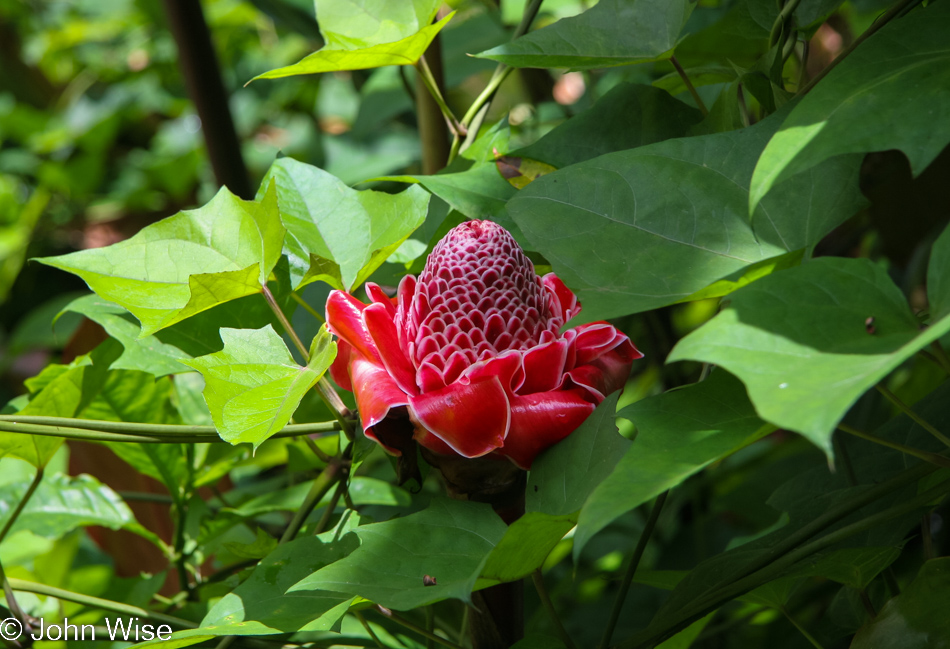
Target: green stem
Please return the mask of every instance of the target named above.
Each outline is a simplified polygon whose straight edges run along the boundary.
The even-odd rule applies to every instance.
[[[532,574],[532,580],[538,595],[549,617],[564,645],[569,649],[576,649],[578,648],[561,622],[556,609],[544,584],[543,576],[539,567]]]
[[[450,649],[464,649],[462,646],[428,631],[424,628],[419,626],[408,620],[397,615],[390,610],[378,605],[376,607],[377,612],[403,627],[413,631],[425,638],[430,639]]]
[[[426,629],[429,633],[433,633],[435,626],[435,618],[434,611],[431,605],[425,607]],[[435,644],[433,638],[426,638],[426,649],[435,649]]]
[[[854,436],[917,458],[943,468],[950,468],[950,459],[941,455],[924,451],[874,436],[842,423],[837,426],[842,431]]]
[[[715,587],[678,610],[674,622],[662,624],[659,629],[647,629],[630,640],[619,645],[619,649],[631,649],[655,645],[708,612],[748,591],[779,577],[801,560],[837,544],[854,535],[865,531],[931,503],[936,499],[947,494],[950,489],[950,478],[914,498],[845,526],[809,543],[803,544],[751,573],[747,573],[721,587]],[[900,474],[904,479],[913,474],[914,469]],[[888,493],[893,492],[893,485],[889,485]],[[838,515],[833,522],[837,522],[842,516]]]
[[[295,292],[290,293],[291,298],[319,321],[324,324],[326,321],[323,315],[322,315],[311,306],[299,295]]]
[[[513,69],[505,64],[498,64],[487,85],[474,101],[461,119],[460,124],[466,131],[484,105],[489,103],[498,89]],[[541,7],[543,0],[530,0],[530,1],[514,34],[512,40],[519,38],[526,33]],[[453,140],[448,160],[450,164],[458,153],[461,143],[461,139],[457,134]]]
[[[340,467],[339,463],[333,462],[322,471],[314,482],[300,507],[296,512],[291,522],[280,539],[279,544],[284,544],[295,538],[309,515],[320,501],[339,479]]]
[[[329,455],[321,450],[317,444],[308,436],[304,436],[302,438],[314,454],[322,461],[328,465],[334,459]]]
[[[12,615],[23,624],[24,630],[28,632],[30,627],[29,622],[19,605],[14,595],[10,580],[6,576],[2,563],[0,563],[0,583],[2,587],[7,605]]]
[[[269,306],[286,332],[289,336],[303,358],[305,363],[309,363],[310,358],[309,351],[303,344],[301,340],[293,328],[289,320],[285,315],[268,287],[265,284],[261,290]]]
[[[90,425],[98,422],[59,418],[0,416],[0,432],[58,437],[88,441],[138,443],[224,443],[213,427],[179,426],[181,430],[146,432],[140,428],[149,425],[122,423],[128,430],[122,433],[99,429]],[[339,420],[335,422],[326,422],[314,424],[301,424],[287,426],[271,437],[283,438],[316,433],[340,431],[343,427]],[[68,426],[44,423],[27,423],[27,419],[57,420],[73,424]],[[206,429],[210,432],[190,432],[189,429]],[[100,422],[112,424],[116,422]]]
[[[198,426],[138,423],[42,416],[21,416],[15,415],[0,415],[0,422],[17,422],[49,426],[67,426],[79,429],[161,437],[169,437],[177,442],[179,437],[190,435],[203,436],[216,436],[217,432],[214,426]],[[287,425],[281,431],[286,436],[339,431],[339,427],[335,421],[327,422],[296,424]]]
[[[708,110],[700,96],[688,76],[686,72],[675,56],[671,56],[670,61],[683,81],[704,117],[708,115]]]
[[[10,578],[9,583],[14,591],[26,592],[53,597],[58,599],[134,617],[142,617],[182,628],[198,628],[199,625],[193,622],[142,608],[69,591],[39,583]]]
[[[950,439],[921,417],[915,412],[889,389],[881,383],[877,384],[877,390],[915,422],[940,441],[945,445],[950,447]]]
[[[363,627],[375,643],[380,649],[385,649],[385,645],[381,641],[363,615],[358,611],[353,611],[353,614]]]
[[[623,578],[620,589],[617,595],[606,627],[600,645],[600,649],[604,649],[608,647],[616,626],[619,620],[623,605],[648,541],[654,529],[662,509],[670,491],[665,491],[657,497],[645,526],[641,534]]]
[[[450,129],[456,137],[463,137],[466,133],[466,129],[459,121],[446,103],[424,55],[423,55],[415,66],[426,88],[438,106],[443,116],[448,123]]]
[[[325,531],[341,497],[346,488],[346,478],[345,474],[339,477],[336,484],[336,489],[325,509],[313,532],[314,535],[320,534]]]
[[[2,542],[33,495],[40,484],[44,474],[44,467],[38,467],[34,477],[23,496],[19,501],[0,532],[0,542]]]
[[[947,374],[950,374],[950,358],[938,339],[930,343],[933,350],[933,354],[937,361]]]
[[[824,649],[824,647],[802,626],[792,617],[784,607],[781,607],[781,611],[792,625],[796,628],[815,649]]]
[[[770,32],[769,47],[774,47],[778,42],[779,36],[783,33],[783,29],[790,19],[792,14],[800,3],[800,0],[789,0],[782,8],[779,14],[774,22]],[[792,34],[789,28],[787,35]],[[792,27],[789,23],[788,27]]]
[[[812,79],[799,94],[803,95],[812,90],[815,85],[822,79],[837,65],[849,55],[868,38],[879,30],[902,12],[907,7],[920,1],[918,0],[901,0],[901,1],[872,23],[873,24],[847,47]]]

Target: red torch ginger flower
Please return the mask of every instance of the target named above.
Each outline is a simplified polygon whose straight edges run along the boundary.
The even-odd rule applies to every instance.
[[[575,295],[552,273],[541,278],[507,230],[489,221],[469,221],[451,230],[435,247],[418,279],[407,275],[399,285],[397,297],[391,300],[378,286],[367,282],[366,289],[373,303],[366,305],[343,291],[332,291],[326,307],[330,330],[340,338],[339,354],[330,371],[340,387],[354,391],[365,433],[397,456],[410,447],[412,439],[437,454],[473,458],[492,453],[507,457],[521,468],[529,468],[537,454],[574,431],[608,394],[624,386],[633,360],[643,357],[626,336],[605,322],[586,324],[560,333],[560,327],[580,310]]]

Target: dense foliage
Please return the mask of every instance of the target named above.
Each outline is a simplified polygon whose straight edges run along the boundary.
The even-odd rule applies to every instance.
[[[56,624],[90,625],[97,646],[320,647],[716,648],[777,647],[925,648],[950,643],[950,543],[945,502],[950,489],[950,54],[950,2],[854,0],[454,0],[316,0],[316,20],[309,0],[205,0],[203,17],[190,2],[0,0],[0,405],[0,559],[2,642],[9,647],[63,647]],[[419,274],[437,241],[467,219],[489,219],[510,231],[540,275],[554,271],[583,306],[568,324],[630,338],[641,352],[622,391],[579,402],[590,415],[566,439],[521,456],[528,473],[501,459],[522,503],[454,488],[473,460],[439,464],[437,443],[400,446],[397,460],[367,436],[344,376],[326,372],[344,346],[323,324],[329,293],[384,313],[404,276]],[[381,333],[363,360],[396,377]],[[454,416],[450,398],[425,403],[428,421]],[[516,395],[498,393],[484,420],[514,407]],[[565,395],[575,384],[552,384],[523,394]],[[137,624],[138,634],[115,637],[116,620]],[[391,402],[420,398],[411,386]]]

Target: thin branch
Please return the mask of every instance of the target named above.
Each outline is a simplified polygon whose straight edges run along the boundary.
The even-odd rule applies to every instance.
[[[889,389],[880,382],[876,387],[880,393],[884,396],[915,422],[940,441],[945,445],[950,447],[950,439],[921,417],[915,412]]]
[[[708,110],[700,96],[688,76],[686,72],[675,56],[671,56],[670,61],[683,81],[704,117],[708,115]]]
[[[408,620],[397,615],[390,610],[376,604],[375,610],[383,616],[404,627],[415,632],[425,638],[430,639],[450,649],[464,649],[464,647],[430,632]]]
[[[543,576],[539,567],[532,574],[532,580],[540,600],[557,632],[564,645],[569,649],[577,649],[577,646],[567,631],[562,624],[556,609],[544,584]]]
[[[950,459],[941,455],[924,451],[875,436],[859,430],[848,425],[842,423],[838,425],[838,429],[853,436],[896,450],[942,468],[950,468]]]
[[[780,607],[781,611],[792,625],[796,628],[815,649],[824,649],[824,647],[802,626],[792,617],[784,607]]]
[[[289,336],[303,358],[305,363],[309,363],[310,358],[309,351],[304,345],[292,326],[290,322],[278,304],[269,288],[265,284],[262,288],[262,292],[269,306],[286,332]]]
[[[933,354],[938,362],[946,373],[950,374],[950,358],[938,339],[930,343],[933,350]]]
[[[14,578],[10,578],[9,583],[14,591],[34,593],[80,604],[93,608],[105,610],[125,615],[142,617],[182,628],[198,628],[199,625],[191,621],[142,608],[70,591],[37,583]]]
[[[290,294],[292,299],[305,309],[309,313],[322,323],[326,322],[325,318],[311,306],[299,295],[295,291]]]
[[[296,537],[307,518],[316,506],[339,479],[341,465],[336,462],[331,462],[320,474],[314,482],[300,507],[296,512],[291,522],[280,539],[279,544],[284,544]]]
[[[342,475],[337,479],[336,488],[321,517],[314,529],[313,535],[320,534],[325,531],[341,497],[346,489],[346,476]]]
[[[40,484],[44,474],[44,467],[38,467],[34,477],[23,496],[21,498],[0,532],[0,542],[2,542],[33,495]]]
[[[425,87],[438,106],[450,129],[454,135],[464,137],[467,132],[465,128],[459,121],[445,101],[438,83],[433,74],[424,55],[423,55],[415,66]]]
[[[385,649],[385,645],[381,641],[363,615],[358,611],[354,610],[353,614],[363,627],[375,643],[380,649]]]
[[[632,555],[630,562],[625,573],[600,644],[600,648],[604,649],[608,647],[623,607],[624,602],[649,539],[655,527],[661,511],[669,494],[669,489],[658,496],[652,507],[651,512]]]

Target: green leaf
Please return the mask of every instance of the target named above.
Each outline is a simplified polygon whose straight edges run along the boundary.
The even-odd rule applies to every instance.
[[[225,345],[222,351],[188,361],[187,365],[201,372],[206,382],[204,396],[219,434],[225,440],[233,444],[249,442],[256,448],[269,437],[283,428],[289,421],[304,395],[322,376],[336,355],[336,347],[325,327],[315,337],[310,350],[311,358],[306,368],[297,365],[283,341],[270,326],[255,330],[222,328],[221,335]]]
[[[561,19],[553,24],[525,35],[515,40],[476,55],[481,58],[488,58],[515,67],[591,69],[646,62],[670,57],[681,31],[695,4],[686,0],[601,0],[597,5],[578,16]]]
[[[705,288],[685,298],[680,302],[687,302],[725,296],[751,283],[776,271],[794,267],[800,265],[804,255],[804,248],[759,262],[748,267],[733,276],[714,282]]]
[[[70,365],[50,365],[38,376],[25,382],[34,393],[30,401],[17,412],[23,415],[69,417],[75,417],[95,399],[107,379],[110,364],[122,351],[118,344],[108,341],[95,349],[91,354],[78,357]],[[0,457],[9,455],[23,459],[37,467],[41,467],[47,464],[63,442],[63,438],[5,432],[0,432]]]
[[[61,474],[45,476],[11,528],[11,532],[24,529],[45,538],[56,539],[78,527],[97,526],[119,529],[135,523],[135,519],[130,509],[114,491],[91,476],[83,475],[72,477]],[[26,492],[30,482],[19,482],[0,486],[0,527],[2,527],[16,505]]]
[[[336,177],[320,169],[289,158],[281,158],[274,162],[265,181],[273,179],[276,185],[281,218],[288,231],[286,246],[291,253],[302,260],[300,265],[309,269],[303,277],[296,279],[294,290],[319,279],[343,290],[351,290],[367,279],[425,220],[429,198],[427,193],[416,186],[396,195],[371,190],[359,191],[351,189]]]
[[[823,161],[842,154],[899,149],[907,156],[914,176],[919,175],[950,141],[950,58],[945,36],[950,30],[950,6],[936,3],[887,25],[851,53],[796,105],[763,152],[753,175],[749,206],[753,210],[780,181],[813,168]]]
[[[353,0],[317,0],[317,13],[320,27],[327,43],[325,47],[309,55],[295,64],[275,69],[257,76],[252,80],[284,77],[335,71],[367,69],[393,65],[415,65],[438,33],[454,17],[454,12],[434,24],[430,24],[439,3],[432,0],[416,0],[412,3],[398,2],[375,2],[375,7],[365,7],[366,3]],[[401,14],[410,6],[417,10],[415,19],[404,23],[405,16],[389,16],[397,12]],[[343,31],[336,33],[330,30],[340,27]],[[417,11],[431,8],[431,12],[423,13]],[[324,16],[330,14],[329,22]]]
[[[950,226],[947,226],[933,245],[927,272],[927,293],[929,301],[931,321],[935,322],[940,319],[950,314]]]
[[[877,616],[856,634],[851,645],[851,649],[931,649],[946,646],[946,638],[950,637],[950,616],[946,615],[950,601],[950,557],[941,557],[926,562],[914,580],[897,596],[886,603]]]
[[[950,317],[944,317],[922,333],[899,288],[895,286],[884,269],[865,259],[820,258],[800,267],[773,274],[733,293],[729,307],[702,327],[679,342],[667,361],[691,359],[720,365],[743,380],[759,416],[777,426],[799,432],[831,456],[831,435],[839,421],[859,396],[927,344],[950,331]],[[866,325],[867,318],[873,318],[873,333]]]
[[[620,411],[617,415],[633,422],[638,432],[634,441],[613,470],[591,494],[580,513],[574,539],[574,554],[577,558],[593,535],[624,514],[679,484],[711,463],[759,439],[773,430],[757,417],[740,382],[724,371],[716,370],[705,381],[636,402]]]
[[[140,370],[158,377],[185,372],[191,372],[189,368],[177,361],[191,357],[176,347],[163,343],[153,335],[140,338],[141,325],[123,308],[94,294],[81,297],[71,302],[62,310],[82,314],[102,326],[108,334],[122,344],[124,351],[110,366],[114,369]]]
[[[501,582],[515,581],[528,575],[541,566],[547,557],[560,540],[574,527],[577,518],[572,515],[554,516],[537,512],[528,512],[517,520],[509,527],[501,541],[494,548],[481,572],[480,578]]]
[[[687,129],[701,119],[700,112],[659,89],[639,84],[622,83],[603,96],[589,109],[566,121],[534,143],[510,154],[535,159],[560,168],[608,153],[630,149],[686,135]]]
[[[290,588],[288,593],[318,589],[358,595],[388,608],[406,610],[451,597],[468,601],[473,587],[489,555],[505,534],[506,526],[488,505],[439,499],[432,501],[427,509],[403,518],[359,527],[354,530],[361,542],[360,547],[345,558],[315,572]],[[436,585],[426,586],[423,579],[428,575],[436,580]]]
[[[411,498],[408,492],[401,488],[376,478],[357,476],[350,481],[348,488],[353,503],[358,506],[373,505],[399,506],[406,507],[411,504]],[[254,517],[265,513],[277,511],[296,511],[304,500],[314,481],[308,481],[287,488],[259,495],[235,508],[234,512],[243,517]],[[328,494],[317,506],[323,505],[329,502],[332,496]]]
[[[827,578],[855,589],[864,589],[879,574],[897,559],[901,553],[899,547],[860,547],[856,548],[843,548],[811,557],[796,565],[788,574],[796,576],[818,576]]]
[[[613,153],[554,172],[534,181],[509,201],[507,210],[531,244],[549,260],[561,279],[576,292],[584,308],[575,324],[657,308],[682,300],[713,282],[756,263],[813,244],[854,213],[864,201],[856,186],[860,157],[852,156],[831,160],[783,184],[758,207],[750,223],[747,190],[756,159],[782,118],[774,115],[749,128],[723,133],[669,140],[623,152]]]
[[[580,427],[559,443],[540,454],[533,464],[529,473],[526,494],[526,512],[542,512],[553,516],[574,515],[580,510],[588,496],[610,472],[630,446],[630,441],[619,435],[614,419],[618,395],[614,393],[605,399]]]
[[[386,180],[410,183],[418,183],[446,202],[454,209],[472,219],[487,219],[503,211],[508,200],[518,191],[501,176],[494,162],[476,164],[462,172],[425,175],[381,177],[372,180]]]
[[[269,189],[260,202],[240,200],[223,187],[209,204],[195,210],[184,211],[142,230],[132,238],[107,247],[80,251],[57,257],[38,258],[40,262],[79,275],[99,296],[128,310],[141,321],[143,338],[173,324],[224,302],[259,292],[280,257],[285,230],[278,219],[276,191]]]

